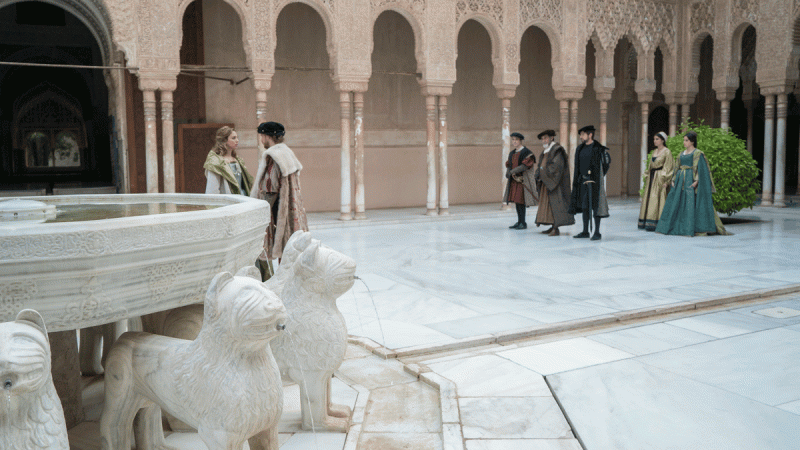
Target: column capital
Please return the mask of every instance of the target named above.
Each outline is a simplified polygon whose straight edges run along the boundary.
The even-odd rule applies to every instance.
[[[500,99],[510,99],[514,97],[516,91],[517,85],[503,84],[498,85],[494,85],[495,89],[496,89],[497,95]]]
[[[727,101],[729,102],[735,98],[736,92],[738,88],[727,87],[723,88],[715,89],[717,100],[722,102]]]
[[[595,77],[593,81],[593,86],[596,93],[596,98],[600,101],[609,101],[615,88],[615,77]]]
[[[450,96],[452,93],[452,89],[453,83],[449,82],[421,80],[420,79],[419,83],[421,87],[422,95],[427,96],[433,95],[436,96]]]
[[[584,88],[582,87],[578,88],[578,87],[569,88],[571,87],[563,87],[555,91],[555,98],[560,101],[570,101],[574,100],[576,101],[582,99],[583,97]]]
[[[784,82],[766,83],[763,84],[759,83],[761,95],[767,96],[770,95],[775,95],[775,96],[792,92],[793,85],[787,81],[782,81]]]
[[[338,91],[350,92],[350,91],[362,93],[368,91],[368,80],[352,78],[334,77],[334,83]]]
[[[272,73],[258,73],[254,71],[252,75],[253,76],[254,84],[256,91],[268,91],[271,87]]]
[[[177,78],[178,72],[158,71],[140,71],[138,72],[139,82],[139,86],[141,90],[151,90],[174,91],[177,87]]]
[[[653,94],[656,92],[657,88],[656,79],[637,79],[634,84],[634,90],[637,94],[640,102],[645,101],[649,102],[652,98]],[[641,100],[644,96],[647,100]]]

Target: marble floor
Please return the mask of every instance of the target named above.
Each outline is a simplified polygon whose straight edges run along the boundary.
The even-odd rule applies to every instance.
[[[515,214],[492,205],[453,207],[451,216],[429,218],[420,210],[368,211],[368,221],[337,222],[333,213],[309,213],[311,232],[326,244],[356,259],[361,282],[338,300],[353,340],[334,382],[334,401],[353,407],[352,427],[347,434],[300,431],[298,387],[286,386],[280,450],[491,450],[792,449],[800,438],[800,292],[772,295],[710,310],[686,311],[602,327],[581,327],[582,321],[622,312],[800,285],[800,208],[759,208],[742,212],[727,227],[734,235],[690,238],[664,236],[636,230],[637,201],[612,200],[610,218],[602,222],[602,241],[573,240],[577,227],[563,227],[561,237],[543,236],[535,226],[525,231],[509,230]],[[572,331],[542,337],[484,344],[469,339],[570,322]],[[92,421],[70,431],[76,437],[74,450],[94,450]],[[193,434],[172,434],[167,441],[179,450],[204,448]],[[388,361],[375,355],[416,348]],[[103,391],[95,384],[84,392],[91,397]],[[460,343],[449,350],[435,350],[439,345]]]
[[[611,200],[610,217],[601,222],[602,241],[573,239],[580,226],[563,227],[561,237],[548,237],[534,226],[522,231],[507,229],[516,220],[514,211],[499,211],[499,205],[466,206],[446,217],[428,218],[419,210],[391,210],[370,212],[368,221],[335,222],[328,213],[309,214],[309,224],[314,236],[328,245],[356,259],[361,282],[337,301],[352,335],[367,337],[386,347],[397,350],[447,344],[471,338],[645,308],[736,294],[761,289],[771,289],[800,283],[800,208],[759,208],[739,212],[727,229],[734,235],[686,238],[637,230],[638,200]],[[532,223],[537,208],[529,208],[528,215]]]

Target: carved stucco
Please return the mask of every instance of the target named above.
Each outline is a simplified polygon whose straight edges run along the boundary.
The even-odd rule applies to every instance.
[[[752,24],[756,24],[758,21],[758,11],[759,7],[758,0],[733,0],[733,16],[741,21],[746,21]]]
[[[675,45],[676,14],[674,4],[651,1],[621,0],[592,0],[588,3],[589,33],[594,32],[603,49],[613,49],[624,35],[633,38],[637,47],[647,52],[654,50],[662,41],[668,48],[661,51],[673,52]]]
[[[692,4],[691,9],[690,29],[693,36],[700,31],[707,31],[713,34],[714,30],[713,22],[714,23],[712,0],[701,0]]]
[[[504,20],[503,0],[457,0],[455,3],[455,21],[459,24],[471,16],[476,15],[484,15],[491,18],[501,28],[503,28]]]
[[[532,22],[546,22],[555,26],[555,29],[560,30],[563,19],[561,0],[520,0],[519,7],[519,12],[520,22],[523,27]]]

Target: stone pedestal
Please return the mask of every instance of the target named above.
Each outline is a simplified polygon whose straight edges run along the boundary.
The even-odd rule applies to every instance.
[[[81,392],[81,384],[80,363],[77,342],[77,333],[73,330],[48,333],[51,350],[51,364],[54,384],[62,404],[67,429],[71,428],[84,421],[84,416]]]

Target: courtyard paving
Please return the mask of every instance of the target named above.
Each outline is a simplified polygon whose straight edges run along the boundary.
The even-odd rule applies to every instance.
[[[800,288],[800,208],[757,208],[739,213],[727,227],[734,235],[690,238],[664,236],[637,230],[638,201],[612,200],[610,218],[603,221],[601,242],[573,239],[579,227],[563,227],[561,237],[545,237],[535,226],[523,231],[508,230],[515,214],[493,205],[456,206],[448,217],[426,217],[419,209],[368,211],[367,221],[340,222],[333,213],[311,213],[308,218],[313,236],[357,260],[361,282],[338,300],[352,337],[348,354],[333,383],[334,401],[354,408],[353,424],[348,434],[300,431],[298,386],[285,386],[285,406],[280,428],[281,450],[389,450],[393,449],[500,450],[778,449],[797,448],[800,436]],[[79,449],[97,448],[92,422],[70,431]],[[204,448],[194,434],[172,434],[167,443],[183,450]]]

